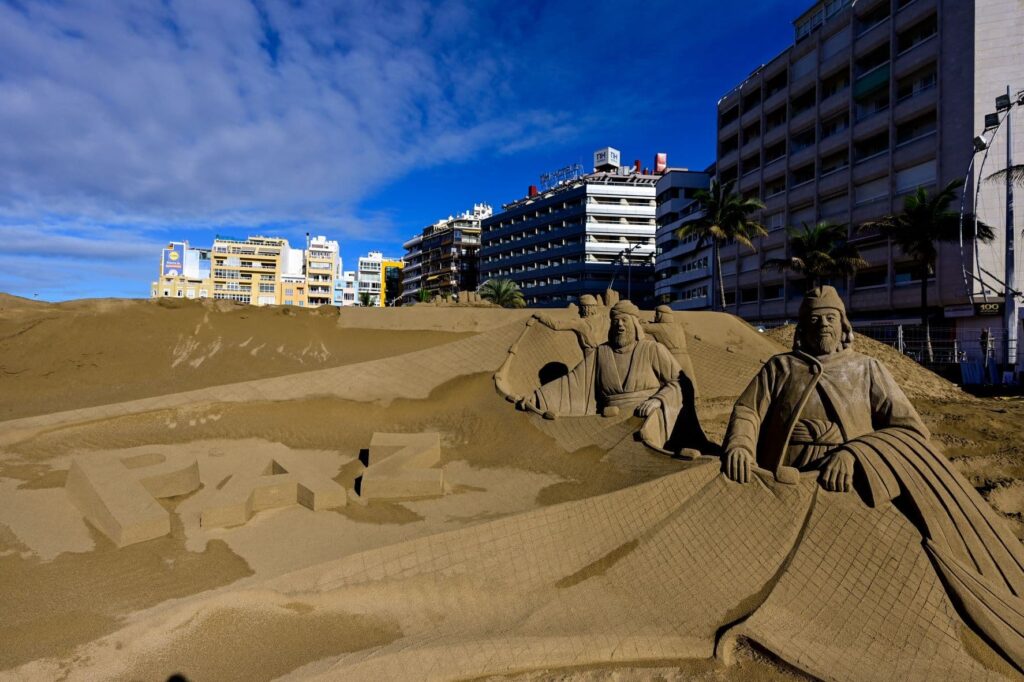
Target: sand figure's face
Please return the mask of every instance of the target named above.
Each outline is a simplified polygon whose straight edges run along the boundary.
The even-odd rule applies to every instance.
[[[635,326],[636,322],[632,316],[627,314],[612,315],[609,339],[609,343],[612,347],[617,349],[625,347],[635,342],[637,338]]]
[[[671,313],[662,311],[656,311],[655,316],[655,323],[664,323],[671,324],[673,320],[673,317]]]
[[[597,305],[582,305],[580,308],[580,317],[584,318],[591,317],[597,314]]]
[[[816,356],[828,355],[842,350],[842,315],[839,310],[832,308],[817,308],[810,311],[801,323],[801,345],[809,353]]]

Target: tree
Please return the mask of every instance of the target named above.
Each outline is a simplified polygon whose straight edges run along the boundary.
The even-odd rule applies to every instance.
[[[483,283],[479,288],[478,292],[481,298],[505,308],[525,308],[525,300],[517,284],[512,279],[490,279]]]
[[[698,249],[709,242],[713,245],[715,262],[718,274],[718,285],[722,309],[725,309],[724,277],[722,272],[720,251],[723,243],[734,241],[754,251],[753,238],[766,235],[767,231],[760,223],[753,219],[752,215],[766,206],[757,198],[744,198],[732,192],[733,182],[722,184],[713,179],[709,190],[701,190],[693,196],[703,206],[703,217],[685,224],[676,231],[677,238],[696,237]]]
[[[816,224],[804,223],[802,229],[791,227],[787,229],[790,257],[769,259],[764,262],[763,268],[774,268],[780,271],[790,271],[804,275],[809,289],[820,286],[823,280],[854,275],[857,269],[867,266],[868,262],[861,258],[858,249],[847,241],[846,226],[827,222],[820,222]]]
[[[937,193],[929,193],[923,186],[905,197],[903,211],[861,225],[860,230],[877,228],[915,262],[921,279],[921,323],[925,330],[926,355],[928,362],[933,362],[928,309],[928,276],[933,272],[937,257],[939,243],[959,241],[961,222],[959,212],[948,210],[956,197],[956,192],[962,181],[954,179]],[[995,237],[991,227],[979,221],[977,225],[977,238],[987,242]],[[973,232],[974,215],[964,215],[963,224]]]
[[[987,182],[1005,182],[1008,175],[1012,182],[1024,188],[1024,164],[1017,164],[991,174],[986,179]]]
[[[430,292],[425,289],[420,289],[417,294],[417,300],[420,302],[428,302],[432,299]]]
[[[368,292],[360,292],[359,297],[359,302],[362,307],[371,307],[372,303],[372,295]]]

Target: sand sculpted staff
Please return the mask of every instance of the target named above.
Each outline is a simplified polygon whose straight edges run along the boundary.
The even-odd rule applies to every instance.
[[[680,367],[667,348],[646,336],[641,325],[639,308],[625,300],[613,305],[607,341],[597,346],[595,351],[584,354],[584,359],[567,375],[542,386],[531,395],[517,399],[517,407],[561,416],[602,414],[610,417],[624,410],[632,410],[636,416],[647,418],[641,433],[642,439],[659,447],[667,441],[682,406],[682,396],[679,381]]]
[[[736,402],[723,446],[725,474],[734,481],[748,483],[755,469],[767,470],[779,481],[796,483],[801,471],[820,471],[821,483],[828,491],[844,493],[857,489],[872,508],[894,501],[919,528],[928,554],[966,621],[970,622],[1020,668],[1024,667],[1024,553],[1020,543],[988,504],[930,443],[930,435],[918,414],[881,362],[852,351],[853,332],[842,301],[834,288],[826,286],[810,290],[802,303],[792,352],[772,357]]]

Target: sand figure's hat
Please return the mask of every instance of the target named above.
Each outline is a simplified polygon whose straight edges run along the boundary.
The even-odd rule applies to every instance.
[[[628,314],[636,317],[640,317],[640,311],[638,307],[628,300],[621,300],[611,308],[611,315],[622,314]]]
[[[798,314],[802,317],[812,311],[817,309],[826,308],[836,309],[844,315],[846,312],[844,304],[836,289],[831,286],[826,285],[811,289],[805,295]]]
[[[598,304],[597,299],[593,295],[587,294],[583,294],[579,299],[579,305],[584,306],[597,306]]]

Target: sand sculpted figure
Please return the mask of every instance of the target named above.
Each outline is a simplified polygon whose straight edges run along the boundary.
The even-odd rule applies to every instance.
[[[585,354],[591,352],[607,339],[610,322],[609,316],[602,310],[597,300],[594,296],[588,294],[580,297],[579,302],[579,319],[566,322],[556,320],[542,313],[535,314],[534,317],[538,322],[555,331],[571,331],[576,334],[581,348]]]
[[[639,308],[624,299],[611,308],[610,328],[606,341],[584,355],[584,359],[568,374],[542,386],[530,396],[517,398],[517,407],[559,416],[604,414],[611,417],[625,410],[632,410],[636,416],[648,418],[641,432],[642,440],[660,446],[667,441],[682,406],[682,396],[679,381],[680,367],[666,346],[646,337],[641,324]]]
[[[723,446],[725,475],[734,481],[747,484],[755,467],[772,473],[779,482],[798,483],[800,471],[820,471],[820,484],[829,491],[846,493],[857,489],[871,508],[891,502],[905,513],[923,534],[925,550],[965,619],[1020,668],[1024,668],[1024,559],[1021,544],[978,493],[929,442],[930,434],[912,405],[881,362],[852,351],[853,332],[842,301],[834,288],[826,286],[810,290],[802,303],[792,351],[769,360],[736,402]]]

